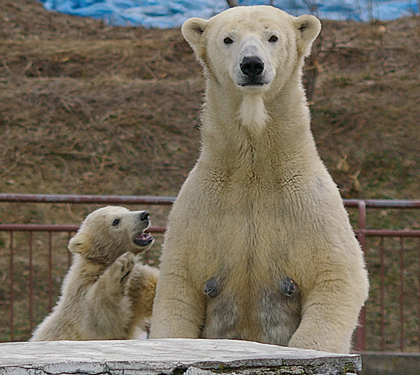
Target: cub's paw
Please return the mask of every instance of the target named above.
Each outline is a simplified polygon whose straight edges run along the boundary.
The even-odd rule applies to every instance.
[[[122,284],[126,282],[128,278],[127,276],[129,275],[134,266],[136,262],[134,254],[130,252],[126,252],[118,258],[116,260],[111,267],[113,267],[112,272],[116,279]]]

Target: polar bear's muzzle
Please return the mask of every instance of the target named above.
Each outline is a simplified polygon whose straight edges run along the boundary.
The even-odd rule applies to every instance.
[[[143,230],[134,237],[134,243],[138,246],[142,247],[146,247],[151,246],[154,241],[154,240],[153,236],[149,233],[145,232],[149,226],[150,224],[150,220],[149,213],[146,211],[142,211],[140,215],[140,220],[143,227]]]
[[[243,78],[240,84],[242,86],[261,86],[265,83],[263,78],[264,78],[263,74],[264,70],[264,62],[260,58],[256,56],[250,57],[244,57],[240,65],[240,69],[243,75]]]
[[[270,84],[273,78],[273,70],[268,58],[267,59],[268,53],[260,41],[255,38],[246,38],[241,44],[234,63],[233,74],[234,80],[237,85],[244,88],[253,87],[260,87]]]

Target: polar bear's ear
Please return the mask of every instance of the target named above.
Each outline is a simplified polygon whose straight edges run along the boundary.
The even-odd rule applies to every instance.
[[[85,247],[87,240],[86,236],[82,233],[78,232],[74,237],[70,239],[68,246],[68,248],[72,253],[83,254],[85,251]]]
[[[191,46],[194,50],[198,58],[202,58],[205,52],[205,46],[202,37],[209,21],[199,18],[191,18],[184,22],[181,29],[183,35],[186,40]]]
[[[305,57],[309,55],[312,44],[318,35],[321,29],[321,23],[315,16],[309,15],[303,15],[298,17],[293,21],[296,28],[301,37],[302,44],[299,43],[300,51]]]

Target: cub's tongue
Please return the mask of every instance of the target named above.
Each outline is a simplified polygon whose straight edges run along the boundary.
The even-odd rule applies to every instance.
[[[143,233],[145,232],[138,234],[134,239],[135,244],[142,247],[146,246],[152,242],[153,240],[153,236],[149,233]]]

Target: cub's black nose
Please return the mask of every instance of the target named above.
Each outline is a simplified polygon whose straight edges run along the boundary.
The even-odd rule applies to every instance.
[[[149,220],[149,212],[147,211],[145,211],[141,213],[140,217],[141,221],[144,221]]]
[[[240,65],[241,70],[245,75],[250,77],[254,76],[260,76],[264,69],[264,64],[260,58],[254,56],[252,57],[245,57]]]

